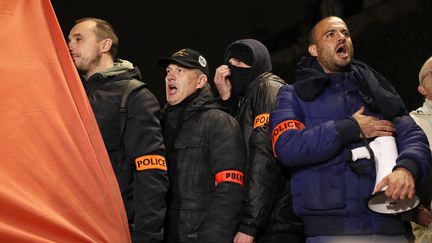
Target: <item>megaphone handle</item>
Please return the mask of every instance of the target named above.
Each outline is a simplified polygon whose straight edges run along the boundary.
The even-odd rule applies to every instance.
[[[352,161],[357,161],[355,160],[366,158],[366,159],[370,159],[370,154],[365,146],[361,147],[359,147],[351,150],[352,154]]]

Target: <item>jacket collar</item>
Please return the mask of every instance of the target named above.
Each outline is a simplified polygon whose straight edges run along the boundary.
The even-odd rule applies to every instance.
[[[381,113],[385,119],[391,119],[408,113],[404,103],[393,87],[384,77],[367,65],[357,60],[353,60],[347,72],[347,78],[356,82],[359,88],[362,98],[370,110]],[[294,88],[301,99],[305,101],[312,101],[324,91],[330,85],[330,78],[323,70],[315,58],[308,56],[304,56],[299,62],[297,66],[295,78]]]

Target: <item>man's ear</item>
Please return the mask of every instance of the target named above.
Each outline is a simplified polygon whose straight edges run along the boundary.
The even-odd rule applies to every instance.
[[[308,47],[309,54],[314,57],[317,57],[318,56],[317,52],[317,48],[315,44],[310,44]]]
[[[207,76],[204,74],[203,74],[199,76],[198,82],[196,88],[199,89],[203,88],[207,82],[208,80],[207,81]]]
[[[424,87],[422,86],[424,85],[419,85],[418,88],[418,92],[424,96],[427,96],[427,93]]]
[[[112,44],[112,40],[110,39],[105,39],[101,41],[101,51],[104,52],[109,52],[111,48]]]

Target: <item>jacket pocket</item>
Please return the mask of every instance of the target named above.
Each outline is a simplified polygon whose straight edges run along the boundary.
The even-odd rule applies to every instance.
[[[176,139],[174,146],[175,149],[180,149],[195,148],[199,148],[200,146],[201,140],[201,136],[181,136]]]
[[[200,226],[203,222],[199,221],[200,217],[200,213],[195,210],[185,209],[181,210],[180,211],[180,221],[179,225],[180,229],[181,239],[185,242],[197,241],[198,239],[198,231]]]
[[[190,136],[188,137],[184,136],[178,138],[175,142],[174,146],[176,155],[176,161],[175,170],[177,174],[178,180],[185,183],[185,184],[181,186],[185,191],[183,193],[190,192],[196,191],[195,184],[193,186],[189,183],[198,181],[199,174],[207,170],[207,164],[202,162],[203,160],[203,152],[201,146],[201,136]],[[187,184],[186,188],[183,187]]]
[[[193,242],[199,240],[199,231],[200,227],[204,224],[204,220],[206,217],[208,209],[209,201],[208,195],[200,194],[189,193],[182,196],[180,209],[179,216],[180,221],[179,222],[180,231],[182,235],[181,238],[185,239],[186,242]]]
[[[328,167],[324,170],[316,169],[318,170],[308,170],[293,176],[292,185],[292,190],[294,198],[297,198],[295,205],[294,203],[295,212],[303,214],[308,211],[319,210],[335,210],[344,208],[346,204],[344,174],[340,164],[338,164]]]

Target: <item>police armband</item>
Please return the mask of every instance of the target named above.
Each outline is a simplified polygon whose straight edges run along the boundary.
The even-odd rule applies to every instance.
[[[254,124],[253,127],[254,129],[261,126],[268,124],[269,124],[269,113],[262,113],[264,114],[257,115],[254,120]]]
[[[166,158],[160,155],[145,155],[135,159],[136,170],[139,171],[147,170],[152,169],[162,170],[167,171]]]
[[[274,152],[275,150],[275,145],[280,136],[284,133],[289,130],[301,130],[305,128],[304,124],[302,122],[295,120],[286,120],[280,123],[276,126],[275,127],[272,132],[272,146]]]
[[[243,172],[235,170],[224,170],[226,171],[221,171],[216,174],[215,176],[216,184],[218,184],[226,182],[231,182],[236,183],[242,185],[244,185],[245,180]]]

